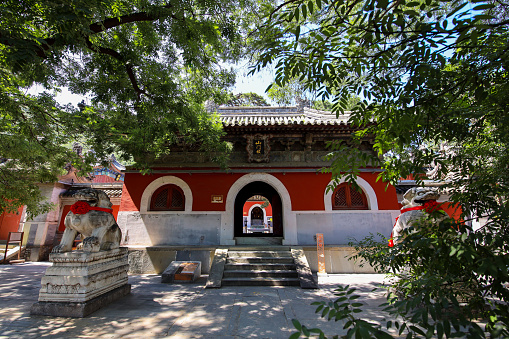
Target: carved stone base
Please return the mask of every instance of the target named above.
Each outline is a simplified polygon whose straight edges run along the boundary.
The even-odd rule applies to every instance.
[[[62,317],[83,318],[116,300],[130,294],[131,288],[131,284],[126,284],[86,302],[55,302],[45,301],[34,303],[31,308],[30,315],[40,315]]]
[[[59,316],[84,317],[110,302],[129,293],[131,286],[127,284],[128,278],[128,251],[126,247],[113,250],[92,253],[80,251],[61,253],[54,253],[50,255],[50,260],[54,264],[47,269],[45,275],[41,280],[41,287],[39,295],[39,302],[33,305],[31,313]]]

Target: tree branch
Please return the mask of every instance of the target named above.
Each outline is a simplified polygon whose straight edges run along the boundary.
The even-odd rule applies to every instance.
[[[158,19],[170,16],[174,19],[178,20],[179,18],[174,15],[170,14],[155,13],[141,12],[132,13],[116,18],[108,18],[102,21],[91,24],[89,28],[92,32],[92,34],[96,34],[115,27],[120,26],[127,23],[149,21],[154,21]],[[159,7],[162,9],[170,9],[174,6],[170,4],[168,5]]]
[[[153,21],[170,16],[174,19],[179,20],[179,18],[170,13],[164,13],[160,11],[155,11],[154,13],[142,12],[131,13],[117,18],[107,18],[102,21],[94,23],[89,26],[90,34],[85,36],[85,37],[105,31],[112,28],[120,26],[124,24],[135,22]],[[46,53],[56,41],[55,37],[41,39],[42,44],[30,39],[13,39],[4,35],[0,31],[0,44],[8,46],[15,46],[11,40],[20,40],[33,46],[33,49],[38,57],[45,59],[48,57]],[[173,5],[169,4],[164,6],[159,7],[159,9],[169,9],[173,8]]]
[[[21,41],[33,46],[33,48],[37,56],[43,59],[47,58],[45,51],[49,50],[50,46],[54,44],[55,43],[55,39],[53,38],[49,38],[44,40],[46,44],[40,45],[35,42],[35,41],[28,39],[21,39]],[[4,36],[0,31],[0,44],[12,47],[16,45],[11,42],[13,40],[18,40],[16,39],[12,39],[8,37]]]
[[[95,45],[87,39],[86,43],[88,48],[92,51],[111,56],[125,65],[125,68],[134,90],[137,94],[139,100],[142,94],[149,96],[147,92],[139,87],[134,71],[133,66],[129,62],[125,62],[124,57],[118,52],[112,49],[100,46]]]

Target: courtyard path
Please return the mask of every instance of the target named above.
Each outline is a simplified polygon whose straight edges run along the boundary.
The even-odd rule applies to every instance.
[[[191,284],[162,284],[159,275],[131,275],[128,282],[133,285],[131,294],[82,319],[59,317],[33,316],[29,314],[31,305],[37,301],[41,278],[50,263],[27,263],[10,266],[0,265],[0,338],[201,338],[288,338],[294,330],[291,320],[295,318],[308,326],[319,327],[328,335],[343,334],[342,322],[327,322],[314,313],[316,307],[310,305],[313,301],[334,300],[333,290],[339,284],[349,284],[358,288],[361,303],[365,303],[363,317],[380,323],[383,318],[376,306],[385,301],[383,289],[375,293],[370,290],[382,283],[384,275],[370,274],[343,274],[331,275],[320,282],[320,290],[305,290],[298,287],[225,287],[218,289],[205,289],[206,276]]]

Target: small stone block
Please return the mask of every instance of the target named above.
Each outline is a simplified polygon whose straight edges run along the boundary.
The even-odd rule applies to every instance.
[[[313,277],[307,261],[307,259],[302,248],[303,247],[291,247],[291,251],[299,278],[301,288],[306,289],[314,289],[319,288]]]
[[[165,270],[162,274],[162,283],[185,282],[192,282],[199,278],[201,274],[201,261],[173,261]]]
[[[220,288],[222,283],[222,279],[225,265],[228,254],[228,249],[216,249],[213,261],[210,270],[208,279],[206,284],[206,288]]]

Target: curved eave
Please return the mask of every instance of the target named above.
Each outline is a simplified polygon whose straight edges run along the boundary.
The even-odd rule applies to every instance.
[[[252,132],[276,132],[280,133],[301,131],[326,131],[346,133],[350,133],[358,130],[359,129],[343,122],[327,123],[312,123],[295,122],[290,124],[268,124],[264,125],[258,124],[227,124],[223,123],[223,128],[225,132],[229,133]]]

